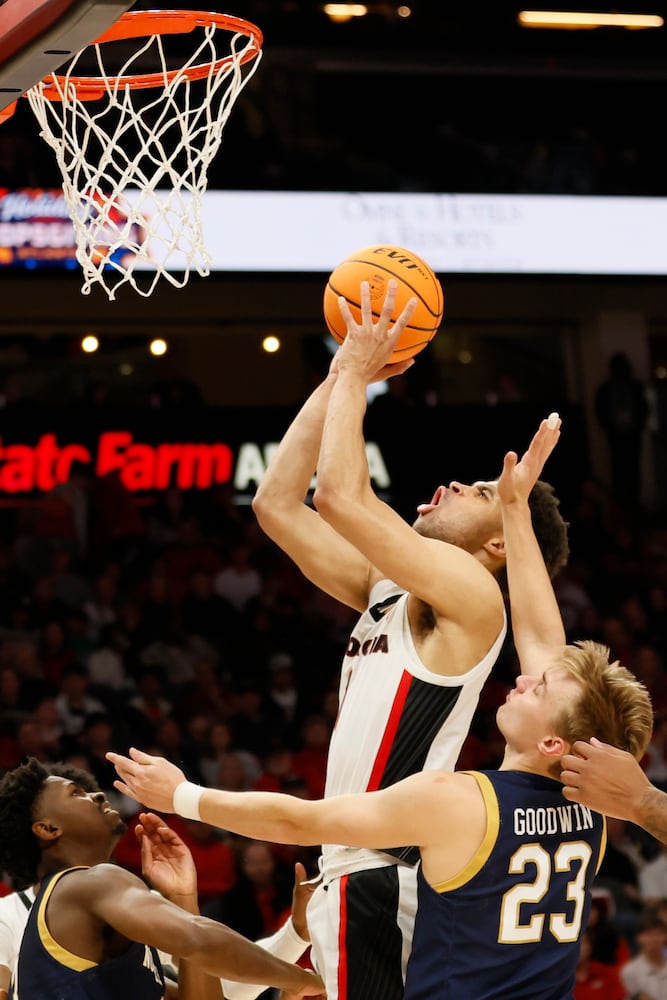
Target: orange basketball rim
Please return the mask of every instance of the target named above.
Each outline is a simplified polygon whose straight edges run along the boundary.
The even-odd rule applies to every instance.
[[[125,13],[107,30],[91,44],[96,45],[128,39],[161,35],[185,34],[199,28],[215,27],[226,31],[245,35],[250,41],[239,61],[243,64],[256,58],[262,52],[263,34],[257,26],[250,22],[234,16],[213,12],[178,10],[150,10]],[[213,62],[206,61],[199,64],[166,71],[133,75],[97,77],[93,76],[48,76],[42,84],[42,95],[49,100],[61,100],[64,88],[71,87],[75,89],[80,100],[96,100],[110,89],[137,89],[163,87],[177,77],[192,80],[204,79],[223,70],[234,61],[234,55],[228,54]],[[49,84],[51,78],[55,83]]]

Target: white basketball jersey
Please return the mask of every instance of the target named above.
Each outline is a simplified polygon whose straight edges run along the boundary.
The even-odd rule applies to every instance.
[[[330,744],[325,791],[326,796],[379,790],[421,770],[453,770],[470,727],[480,692],[501,650],[507,628],[507,621],[485,657],[464,675],[444,676],[431,672],[419,658],[411,634],[407,612],[408,595],[389,580],[382,580],[371,590],[369,607],[361,616],[350,637],[341,672],[338,716]],[[323,845],[324,869],[330,875],[395,863],[395,857],[362,849]],[[402,851],[398,844],[391,854],[414,862],[416,851]]]

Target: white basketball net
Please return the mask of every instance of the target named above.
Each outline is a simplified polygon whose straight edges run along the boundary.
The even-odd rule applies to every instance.
[[[207,186],[209,166],[221,145],[222,133],[236,98],[257,68],[262,53],[244,63],[242,57],[253,41],[248,35],[224,31],[232,55],[228,63],[215,69],[221,57],[214,44],[221,28],[213,24],[200,29],[203,39],[170,82],[162,37],[156,34],[135,40],[140,46],[109,81],[99,43],[80,52],[61,75],[62,86],[55,75],[32,88],[26,95],[41,127],[41,135],[54,151],[62,173],[64,197],[75,229],[76,257],[84,272],[82,294],[89,294],[94,283],[100,283],[112,301],[120,286],[130,284],[141,296],[149,296],[162,276],[177,288],[186,285],[191,269],[203,277],[210,274],[210,259],[202,232],[202,198]],[[83,101],[70,81],[83,54],[94,52],[104,95],[100,100]],[[163,82],[158,88],[134,89],[117,78],[144,72],[147,56],[152,60],[151,71],[163,74]],[[211,70],[203,80],[189,81],[186,68],[210,62]],[[62,99],[53,101],[44,96],[44,87],[56,85]]]

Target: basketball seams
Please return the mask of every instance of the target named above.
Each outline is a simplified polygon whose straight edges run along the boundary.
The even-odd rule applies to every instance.
[[[436,275],[429,268],[424,277],[426,288],[435,290],[438,302],[435,310],[424,298],[424,291],[415,286],[408,278],[404,277],[402,272],[398,272],[381,263],[355,258],[346,258],[336,270],[352,265],[372,265],[376,270],[381,271],[394,278],[411,291],[413,295],[419,298],[420,302],[433,317],[438,319],[442,312],[442,289]],[[336,295],[343,294],[351,302],[350,298],[343,292],[337,292],[329,281],[329,286]],[[353,303],[360,308],[360,303]]]
[[[419,302],[409,323],[404,329],[390,359],[395,362],[410,358],[427,346],[440,328],[444,311],[444,293],[439,280],[428,264],[417,255],[404,248],[377,244],[355,252],[340,262],[327,279],[323,298],[324,316],[327,328],[338,344],[342,344],[347,332],[338,304],[341,297],[346,300],[357,322],[361,322],[360,286],[363,281],[369,281],[371,288],[371,314],[375,323],[379,320],[387,283],[392,277],[398,283],[398,289],[392,319],[393,323],[413,295]],[[378,311],[372,307],[378,304]]]
[[[417,290],[413,290],[413,294],[420,299],[419,310],[420,306],[435,320],[435,330],[440,326],[440,311],[435,311],[422,299]],[[338,290],[328,282],[326,290],[332,293],[337,298],[343,296],[350,306],[360,310],[360,303],[352,299],[342,291]],[[425,326],[411,322],[408,326],[409,329],[422,330],[431,330],[432,326]],[[380,313],[372,309],[372,315],[375,320],[379,319]],[[405,286],[411,288],[413,286]]]

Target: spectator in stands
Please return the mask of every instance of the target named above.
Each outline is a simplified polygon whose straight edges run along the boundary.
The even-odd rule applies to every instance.
[[[609,358],[607,378],[597,387],[595,399],[595,412],[599,423],[606,436],[611,468],[611,491],[617,501],[626,513],[635,514],[639,506],[642,481],[643,436],[648,420],[649,410],[645,387],[642,381],[635,376],[633,365],[627,353],[618,350]]]
[[[65,670],[76,662],[78,658],[75,651],[70,642],[63,622],[59,620],[54,620],[45,623],[40,631],[38,647],[38,654],[45,680],[57,690],[62,680]]]
[[[16,764],[25,762],[30,755],[44,764],[58,759],[58,748],[47,742],[43,731],[34,718],[29,718],[19,723],[16,732],[17,755]]]
[[[117,610],[118,588],[117,582],[110,573],[101,573],[94,579],[91,597],[84,603],[83,608],[88,618],[90,636],[97,643],[103,628],[108,625],[113,624],[117,621],[118,614]]]
[[[654,645],[643,644],[636,647],[631,658],[627,661],[635,674],[646,686],[650,694],[655,712],[659,714],[667,712],[667,677],[664,666],[664,658]]]
[[[588,927],[583,933],[580,940],[580,957],[576,970],[575,986],[573,994],[574,1000],[624,1000],[626,994],[618,973],[614,967],[605,964],[594,959],[592,955],[592,941]]]
[[[243,756],[240,752],[229,751],[219,759],[213,787],[224,790],[233,791],[250,791],[253,787],[254,773],[250,773]]]
[[[190,575],[188,588],[181,602],[182,618],[184,629],[189,633],[197,635],[212,643],[224,642],[225,636],[237,628],[237,614],[232,604],[226,599],[217,595],[213,588],[213,575],[204,568],[197,568]]]
[[[229,753],[233,753],[241,758],[247,778],[253,785],[262,772],[262,766],[257,755],[235,743],[231,726],[228,721],[219,718],[211,723],[208,739],[207,753],[200,758],[199,764],[205,784],[214,784],[218,776],[221,763]]]
[[[300,748],[294,753],[293,764],[294,773],[305,780],[309,798],[318,799],[324,796],[325,777],[329,743],[331,736],[332,728],[324,713],[312,713],[305,718],[301,726],[300,735]]]
[[[57,596],[54,581],[51,576],[44,575],[37,578],[29,595],[28,608],[28,628],[35,634],[51,621],[64,621],[68,610],[67,605]]]
[[[667,928],[659,916],[651,910],[646,910],[640,915],[637,926],[637,940],[639,951],[637,955],[622,966],[620,974],[627,996],[633,1000],[663,1000],[667,995]]]
[[[55,704],[60,722],[63,728],[64,737],[76,737],[82,732],[87,717],[96,714],[105,714],[105,707],[100,700],[89,694],[90,678],[84,665],[76,663],[68,667],[63,675],[60,693],[55,697]]]
[[[289,652],[279,651],[270,656],[268,662],[269,677],[266,697],[277,727],[277,737],[281,743],[296,748],[298,741],[298,734],[303,712],[302,704],[303,698],[302,693],[296,681],[294,657]]]
[[[655,857],[647,861],[639,873],[639,885],[642,902],[647,907],[653,907],[659,904],[661,900],[667,898],[667,844],[661,844]]]
[[[655,715],[653,734],[647,747],[645,757],[642,762],[642,766],[646,774],[652,783],[662,790],[667,792],[667,714],[664,710]]]
[[[42,743],[52,760],[57,760],[62,752],[64,733],[61,721],[59,717],[55,697],[45,697],[37,704],[32,715],[32,720],[38,727]]]
[[[23,699],[21,689],[21,680],[17,671],[11,664],[0,666],[0,720],[5,728],[14,729],[18,723],[29,717],[30,709]]]
[[[125,666],[125,656],[126,646],[123,635],[116,622],[105,626],[100,630],[99,647],[90,653],[86,660],[86,664],[91,683],[91,688],[104,703],[116,704],[121,695],[134,690],[134,686],[127,674]]]
[[[61,544],[55,544],[51,549],[49,556],[48,574],[51,580],[56,598],[69,608],[83,607],[90,595],[90,584],[83,574],[75,569],[74,557],[71,548]]]
[[[230,693],[226,690],[218,674],[216,661],[210,657],[202,656],[193,660],[191,678],[179,686],[175,710],[179,717],[186,720],[195,715],[202,713],[222,718],[230,714],[232,710]]]
[[[234,744],[241,749],[247,750],[261,758],[271,749],[280,744],[279,734],[280,730],[279,721],[274,710],[267,703],[259,678],[249,675],[235,687],[236,709],[229,719]]]
[[[166,692],[163,671],[156,665],[143,665],[136,681],[136,693],[129,700],[128,705],[143,717],[153,735],[150,742],[154,740],[157,727],[173,713],[173,704]]]
[[[90,502],[90,543],[98,558],[110,553],[124,561],[128,559],[134,551],[139,551],[146,535],[146,528],[142,512],[133,493],[125,486],[118,469],[96,478],[91,491]]]
[[[242,540],[230,546],[227,563],[215,576],[213,586],[214,593],[229,602],[239,614],[244,611],[249,600],[255,597],[262,591],[262,579],[259,572],[252,562],[252,551],[251,546]]]
[[[274,933],[284,920],[291,900],[291,874],[286,865],[277,862],[271,845],[262,841],[243,841],[239,844],[236,869],[236,880],[231,889],[208,905],[202,907],[202,913],[226,924],[245,936],[255,939]]]
[[[607,847],[594,884],[608,889],[614,898],[614,924],[618,931],[625,936],[632,946],[637,925],[637,921],[642,908],[641,894],[639,887],[639,873],[644,861],[640,851],[628,834],[629,825],[625,821],[609,818],[607,822],[608,834]]]
[[[627,960],[633,956],[627,939],[620,933],[614,924],[615,906],[613,894],[607,889],[594,885],[592,892],[592,900],[587,929],[592,949],[591,958],[605,965],[612,966],[618,971]]]

